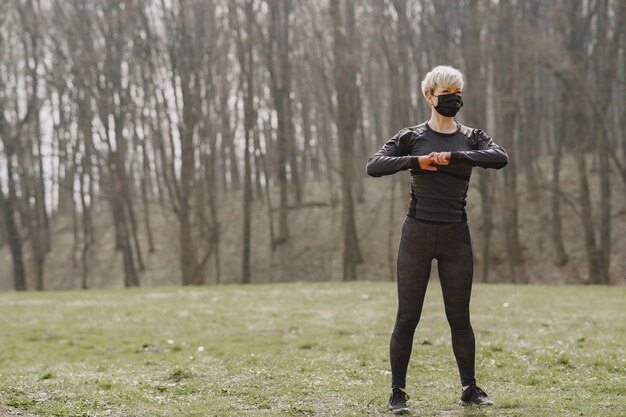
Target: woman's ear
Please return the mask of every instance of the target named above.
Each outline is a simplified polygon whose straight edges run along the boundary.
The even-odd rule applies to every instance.
[[[426,94],[426,98],[429,105],[434,107],[436,105],[434,102],[435,98],[432,93],[433,92],[429,92]]]

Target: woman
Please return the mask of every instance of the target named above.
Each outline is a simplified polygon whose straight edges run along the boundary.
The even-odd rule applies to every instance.
[[[465,82],[461,72],[449,66],[437,66],[427,74],[421,84],[422,92],[432,111],[429,121],[418,125],[402,129],[390,139],[367,162],[367,174],[378,177],[409,169],[411,174],[411,197],[407,215],[403,223],[397,261],[397,280],[398,310],[390,342],[390,359],[392,375],[392,392],[389,402],[389,410],[395,413],[407,412],[405,385],[407,369],[411,353],[414,333],[420,317],[431,268],[432,259],[436,258],[447,318],[451,331],[452,345],[459,371],[462,387],[460,404],[493,405],[488,395],[476,385],[474,366],[475,358],[475,339],[470,320],[469,306],[473,275],[473,256],[465,206],[470,177],[474,166],[499,169],[508,164],[508,154],[483,131],[465,126],[455,121],[454,117],[463,105],[461,93]]]

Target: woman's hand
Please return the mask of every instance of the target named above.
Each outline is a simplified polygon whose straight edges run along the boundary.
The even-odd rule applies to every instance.
[[[438,165],[448,165],[450,162],[451,156],[451,152],[434,152],[428,155],[431,156],[432,154],[433,163],[434,163]]]
[[[435,152],[431,152],[430,154],[421,156],[420,155],[418,159],[421,170],[437,171],[437,167],[433,166],[434,161],[433,156],[437,153]]]

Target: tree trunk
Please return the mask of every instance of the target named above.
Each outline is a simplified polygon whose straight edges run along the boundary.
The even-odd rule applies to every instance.
[[[13,261],[13,273],[14,289],[17,291],[23,291],[27,290],[25,268],[23,256],[21,237],[15,220],[14,209],[14,203],[15,189],[11,155],[7,153],[7,170],[8,190],[8,194],[5,198],[2,188],[2,176],[0,176],[0,202],[3,212],[3,217],[7,234],[8,243],[10,248]]]
[[[562,230],[561,199],[560,174],[564,143],[565,138],[568,134],[567,130],[568,120],[564,115],[558,115],[559,119],[559,134],[555,136],[553,127],[550,133],[555,146],[552,150],[552,170],[551,193],[551,222],[552,240],[555,252],[554,263],[556,266],[561,267],[567,264],[569,260],[563,241]],[[561,92],[561,99],[567,102],[567,98],[565,92]]]
[[[277,130],[278,182],[280,193],[278,233],[275,245],[285,244],[289,240],[288,213],[288,188],[287,167],[288,159],[290,159],[290,178],[294,188],[297,205],[301,200],[298,166],[294,156],[294,139],[290,137],[293,130],[291,126],[290,94],[291,88],[289,56],[289,28],[290,0],[268,1],[270,9],[270,25],[268,44],[265,55],[270,75],[270,88],[277,115],[278,128]],[[274,59],[278,59],[278,64],[274,63]]]
[[[358,88],[356,84],[356,56],[354,52],[355,38],[355,26],[354,5],[350,2],[342,2],[338,0],[330,0],[330,11],[333,24],[333,49],[335,62],[334,73],[335,88],[337,92],[337,108],[336,121],[339,139],[340,168],[342,197],[343,245],[344,243],[343,268],[344,280],[357,280],[356,266],[361,260],[356,229],[353,195],[352,191],[354,168],[354,136],[360,115]]]
[[[244,161],[244,168],[243,215],[242,283],[251,283],[251,209],[252,201],[251,196],[252,192],[250,148],[255,122],[254,95],[254,69],[252,39],[251,32],[248,28],[245,45],[241,38],[240,25],[237,26],[238,34],[237,38],[238,44],[239,60],[242,73],[241,80],[241,87],[244,97],[244,128],[245,132]],[[245,5],[246,27],[250,28],[253,24],[254,14],[251,1],[247,1]],[[245,90],[244,87],[244,78],[245,80]]]
[[[145,226],[148,240],[149,253],[153,253],[156,251],[150,219],[148,189],[150,174],[151,171],[147,148],[147,138],[144,138],[141,144],[142,158],[142,166],[143,168],[140,187],[141,187],[141,193]],[[144,122],[144,132],[148,130],[147,124]]]

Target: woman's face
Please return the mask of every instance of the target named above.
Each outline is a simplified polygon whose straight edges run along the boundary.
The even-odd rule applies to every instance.
[[[431,93],[427,93],[427,101],[433,106],[437,106],[438,102],[438,97],[435,96],[450,94],[454,92],[458,95],[462,95],[462,89],[459,87],[445,87],[437,86],[431,95]]]

